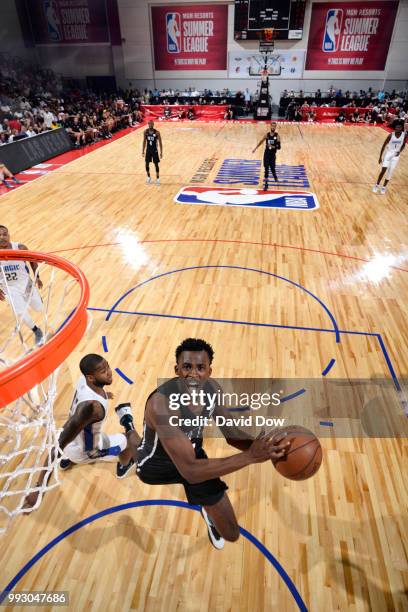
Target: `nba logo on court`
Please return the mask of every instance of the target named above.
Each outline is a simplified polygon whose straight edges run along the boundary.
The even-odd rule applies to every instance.
[[[180,53],[181,49],[181,19],[179,13],[166,13],[166,26],[167,48],[168,53]]]
[[[337,51],[339,45],[341,28],[343,19],[343,9],[329,9],[327,12],[323,41],[322,49],[326,52],[333,52]]]
[[[282,191],[272,190],[266,191],[255,189],[240,188],[234,189],[211,187],[194,187],[183,187],[173,199],[177,203],[195,205],[212,205],[230,207],[270,208],[274,208],[290,210],[311,210],[319,208],[319,204],[315,194],[305,191]]]

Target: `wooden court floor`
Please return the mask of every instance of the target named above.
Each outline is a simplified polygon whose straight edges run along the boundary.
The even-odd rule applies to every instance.
[[[159,124],[165,152],[161,165],[161,186],[146,185],[142,150],[142,130],[138,130],[0,199],[0,223],[9,227],[12,238],[37,250],[59,253],[80,266],[90,281],[92,328],[62,368],[55,411],[58,425],[66,419],[81,356],[89,352],[101,352],[104,335],[111,367],[120,369],[133,384],[115,374],[112,388],[116,402],[131,401],[137,426],[141,428],[145,400],[159,378],[173,375],[175,346],[187,336],[204,337],[215,348],[214,377],[319,378],[330,360],[336,361],[325,379],[398,379],[407,392],[408,360],[408,225],[407,221],[408,153],[404,152],[385,196],[370,192],[378,171],[378,153],[387,134],[380,128],[279,125],[282,143],[278,164],[303,165],[321,207],[314,211],[303,211],[175,204],[172,200],[179,189],[188,184],[206,158],[217,158],[205,184],[211,185],[225,158],[261,159],[262,150],[250,153],[267,128],[261,124]],[[388,416],[400,429],[400,436],[336,435],[336,427],[319,426],[324,458],[319,474],[306,482],[291,482],[278,475],[270,464],[257,465],[225,477],[240,525],[264,545],[290,577],[307,609],[315,612],[408,610],[407,457],[408,451],[405,418],[399,403]],[[219,552],[211,547],[200,514],[185,508],[158,505],[130,508],[100,518],[65,538],[29,569],[15,590],[69,590],[71,610],[255,611],[296,610],[300,607],[281,574],[246,536]],[[62,474],[62,486],[46,495],[38,512],[16,519],[0,545],[1,589],[9,582],[34,554],[67,528],[96,513],[123,503],[158,499],[185,500],[181,486],[149,487],[133,476],[118,482],[112,463],[81,466]],[[219,439],[206,443],[208,455],[218,457],[236,452]],[[159,277],[130,292],[117,306],[121,311],[106,321],[107,312],[128,290],[153,277]],[[107,431],[119,431],[114,414],[110,416]],[[329,310],[342,333],[337,343]],[[301,420],[303,402],[296,405]],[[2,321],[8,320],[2,303]]]

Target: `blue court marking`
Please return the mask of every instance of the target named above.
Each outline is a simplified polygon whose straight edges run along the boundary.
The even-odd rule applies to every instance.
[[[329,372],[335,363],[336,360],[333,357],[329,362],[325,369],[322,372],[322,376],[325,377]]]
[[[110,310],[105,320],[108,321],[113,313],[114,312],[119,312],[116,309],[123,299],[135,290],[148,283],[159,278],[165,277],[173,274],[188,271],[199,269],[235,269],[254,272],[271,276],[284,281],[300,289],[316,300],[323,308],[328,315],[333,325],[333,330],[336,335],[336,343],[340,343],[340,332],[336,321],[333,315],[323,301],[310,291],[301,285],[285,277],[274,274],[263,270],[237,266],[205,265],[207,266],[196,266],[178,269],[159,274],[141,283],[130,289],[117,300]],[[129,384],[134,383],[122,371],[117,368],[115,369],[126,382],[131,381]],[[300,394],[305,392],[304,388],[297,393],[281,399],[281,402],[296,397]],[[198,318],[196,320],[204,320]]]
[[[151,506],[172,506],[190,509],[196,511],[200,512],[200,507],[191,505],[186,502],[175,500],[160,499],[158,500],[145,500],[134,502],[130,502],[109,508],[88,517],[80,521],[58,535],[32,557],[20,570],[3,590],[0,594],[0,605],[9,592],[13,590],[18,583],[24,576],[40,559],[60,542],[83,527],[105,516],[133,508]],[[308,612],[306,605],[292,580],[279,562],[265,546],[252,534],[240,526],[240,533],[260,551],[275,569],[285,584],[292,595],[298,607],[301,612]]]
[[[377,333],[376,336],[380,345],[382,351],[389,370],[393,379],[397,391],[401,391],[402,390],[391,361],[386,348],[384,342],[380,333]]]
[[[292,399],[293,399],[306,392],[307,391],[303,388],[291,394],[280,399],[280,402],[281,404]]]
[[[228,185],[232,185],[240,183],[247,185],[257,185],[260,181],[262,164],[261,160],[251,160],[235,158],[230,158],[224,160],[213,182],[216,184]],[[288,187],[299,187],[306,188],[310,186],[304,165],[300,165],[292,166],[284,164],[277,164],[276,171],[278,178],[278,184]]]
[[[140,311],[131,311],[115,309],[113,312],[108,308],[88,307],[87,310],[114,314],[136,315],[138,316],[170,318],[185,320],[219,323],[254,326],[259,327],[266,327],[282,329],[290,329],[294,330],[332,333],[336,333],[335,329],[320,328],[296,326],[277,324],[235,320],[198,317],[183,315],[176,315],[164,313],[156,313]],[[376,337],[378,333],[338,329],[339,334],[359,335]]]
[[[115,370],[120,377],[126,382],[131,385],[132,384],[135,382],[127,376],[120,368],[115,368]]]
[[[325,421],[320,421],[320,423],[319,424],[323,426],[327,426],[332,427],[334,426],[334,423],[333,422]]]
[[[262,270],[240,266],[222,265],[207,265],[203,266],[193,266],[179,269],[171,270],[167,272],[156,275],[140,283],[123,294],[115,303],[111,308],[105,320],[108,321],[119,304],[131,293],[137,289],[155,280],[178,273],[195,270],[204,269],[223,269],[242,270],[266,275],[282,280],[300,289],[319,303],[331,320],[336,336],[336,343],[340,343],[340,332],[336,321],[333,315],[323,301],[310,291],[298,283],[287,278],[279,275]]]
[[[106,337],[104,334],[102,337],[102,344],[104,352],[108,352]]]
[[[63,322],[57,329],[55,333],[56,334],[62,329],[71,318],[74,313],[76,309],[73,309]]]

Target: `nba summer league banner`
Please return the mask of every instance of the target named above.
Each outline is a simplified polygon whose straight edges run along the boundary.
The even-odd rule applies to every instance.
[[[52,45],[110,43],[110,37],[108,24],[106,0],[26,0],[25,7],[28,15],[34,41],[38,45]]]
[[[398,6],[398,1],[370,1],[365,2],[343,2],[313,3],[305,70],[384,70]]]
[[[155,64],[155,70],[227,70],[227,37],[228,9],[227,5],[204,4],[184,5],[169,5],[151,8]]]

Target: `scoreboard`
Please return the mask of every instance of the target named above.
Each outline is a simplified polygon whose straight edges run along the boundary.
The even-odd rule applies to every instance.
[[[303,34],[304,15],[305,15],[306,0],[235,0],[234,33],[235,40],[263,40],[265,30],[274,29],[273,35],[274,39],[301,39]]]

